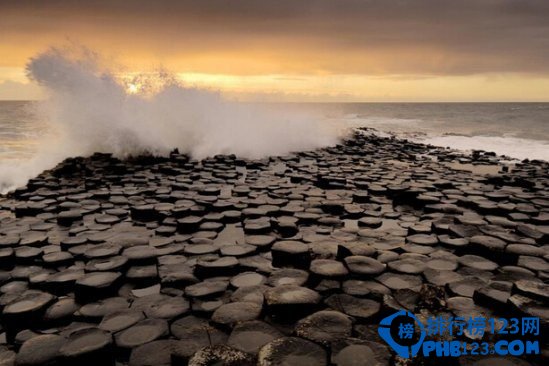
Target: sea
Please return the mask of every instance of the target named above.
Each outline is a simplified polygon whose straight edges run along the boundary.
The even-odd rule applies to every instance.
[[[280,108],[306,110],[311,111],[333,124],[352,127],[369,127],[381,132],[409,138],[438,146],[448,147],[467,151],[477,149],[491,151],[517,159],[536,159],[549,160],[549,103],[300,103],[298,104],[279,104]],[[0,101],[0,160],[28,158],[35,154],[38,142],[48,129],[48,123],[42,120],[33,107],[36,102],[24,101]]]
[[[373,128],[381,132],[388,133],[437,146],[448,147],[464,151],[479,150],[493,151],[500,155],[505,155],[515,159],[534,159],[549,160],[549,103],[351,103],[339,104],[321,104],[317,106],[335,123]]]
[[[326,124],[342,128],[369,127],[381,134],[387,134],[429,144],[466,151],[477,150],[492,151],[513,159],[537,159],[549,161],[549,103],[298,103],[290,104],[270,104],[269,109],[297,110],[309,113]],[[44,135],[49,131],[49,122],[45,121],[37,106],[41,102],[21,101],[0,101],[0,180],[15,174],[19,165],[24,169],[25,161],[35,159],[38,151],[43,154]],[[246,144],[246,140],[238,140],[240,145]],[[237,124],[235,130],[245,128]],[[215,128],[215,121],[208,127]],[[78,118],[78,112],[70,117]],[[10,166],[10,172],[6,170],[5,166]],[[300,123],[298,119],[291,123]],[[36,167],[32,174],[38,172]]]

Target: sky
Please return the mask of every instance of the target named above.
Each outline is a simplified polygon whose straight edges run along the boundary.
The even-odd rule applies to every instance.
[[[146,73],[162,68],[171,72],[188,85],[218,90],[238,98],[280,101],[346,102],[439,101],[549,101],[549,0],[285,0],[219,0],[197,1],[175,0],[64,0],[0,0],[0,99],[38,99],[44,94],[26,78],[25,66],[30,58],[52,46],[74,43],[85,46],[101,54],[121,74]]]

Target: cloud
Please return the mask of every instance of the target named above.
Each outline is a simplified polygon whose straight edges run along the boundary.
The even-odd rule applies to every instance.
[[[6,56],[4,63],[22,63],[25,55],[24,47],[42,48],[69,35],[92,46],[117,52],[136,63],[160,61],[183,72],[266,73],[315,73],[387,75],[395,74],[432,75],[464,75],[515,72],[538,74],[549,74],[549,0],[495,0],[317,0],[303,1],[211,0],[207,1],[173,0],[64,1],[54,0],[40,3],[28,0],[0,2],[0,13],[4,14],[0,28],[5,40],[0,46],[0,53]]]

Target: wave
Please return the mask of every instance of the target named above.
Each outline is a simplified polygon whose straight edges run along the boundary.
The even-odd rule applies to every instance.
[[[219,154],[234,154],[246,158],[258,158],[333,145],[339,141],[340,133],[307,112],[287,111],[255,104],[231,101],[214,91],[185,87],[167,72],[120,77],[117,71],[101,66],[105,64],[98,55],[84,48],[73,47],[69,49],[52,48],[31,59],[26,66],[29,78],[43,87],[48,97],[46,101],[37,105],[35,112],[40,120],[47,121],[49,131],[39,144],[35,158],[22,164],[18,162],[5,163],[0,168],[0,188],[8,189],[24,184],[28,179],[69,156],[83,156],[98,152],[112,153],[119,158],[147,153],[163,156],[175,148],[198,159]]]
[[[472,136],[447,135],[443,136],[429,136],[420,140],[420,142],[443,147],[448,147],[460,150],[482,150],[494,152],[499,155],[504,155],[518,159],[536,159],[549,161],[549,143],[545,141],[519,138],[515,137],[493,136]]]
[[[342,120],[346,125],[354,127],[369,127],[377,130],[376,134],[383,136],[394,136],[409,139],[413,141],[443,147],[447,147],[463,151],[480,150],[490,151],[516,159],[537,159],[549,161],[549,141],[516,137],[516,132],[499,132],[497,123],[491,126],[479,125],[476,130],[471,130],[466,134],[462,132],[451,132],[452,126],[441,121],[431,121],[416,119],[380,117],[365,117],[358,115],[349,115]],[[483,134],[487,127],[494,134],[490,135]]]

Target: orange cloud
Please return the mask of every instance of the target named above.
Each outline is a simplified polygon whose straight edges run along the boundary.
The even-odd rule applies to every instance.
[[[476,97],[486,100],[515,99],[543,100],[549,97],[546,86],[549,75],[549,22],[549,3],[541,1],[524,2],[511,0],[493,2],[436,0],[418,0],[413,2],[352,0],[315,0],[304,2],[285,0],[274,2],[251,0],[220,1],[212,0],[206,2],[165,0],[73,1],[53,0],[46,2],[22,0],[0,3],[0,36],[0,80],[12,80],[5,69],[22,69],[29,58],[50,46],[73,40],[112,57],[111,62],[125,65],[124,72],[149,71],[160,66],[193,79],[195,83],[234,92],[252,92],[339,96],[376,99],[380,98],[466,100]],[[492,84],[486,80],[495,75],[502,75],[503,80]]]

